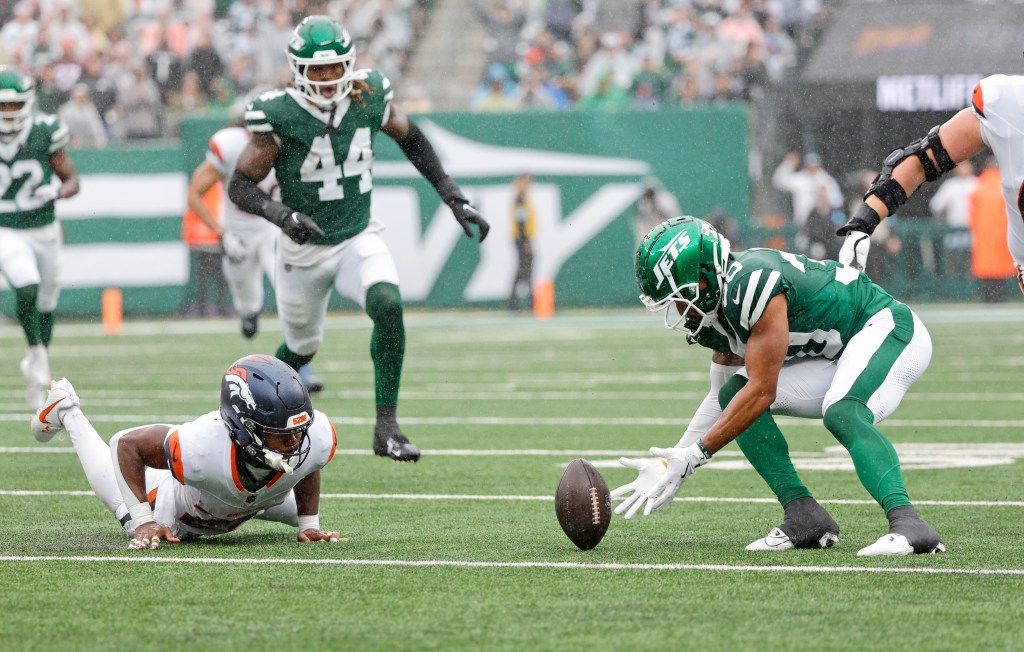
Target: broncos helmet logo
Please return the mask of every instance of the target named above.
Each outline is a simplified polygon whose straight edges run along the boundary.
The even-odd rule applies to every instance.
[[[225,381],[229,388],[232,405],[236,412],[241,411],[236,403],[242,403],[248,411],[256,408],[256,404],[251,391],[245,379],[247,374],[245,369],[233,367],[226,372],[225,377]]]

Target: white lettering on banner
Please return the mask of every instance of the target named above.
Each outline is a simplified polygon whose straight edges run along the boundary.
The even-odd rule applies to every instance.
[[[418,195],[412,189],[392,186],[377,186],[374,196],[374,212],[387,227],[382,234],[396,262],[404,298],[411,301],[426,300],[460,238],[466,237],[445,206],[440,204],[424,233],[421,226]],[[602,187],[563,219],[560,186],[550,183],[535,183],[530,190],[538,218],[538,231],[534,241],[535,261],[535,278],[554,278],[568,259],[636,201],[642,191],[640,183],[610,183]],[[500,300],[507,298],[515,263],[515,246],[504,222],[511,200],[511,187],[507,184],[485,186],[468,186],[463,189],[482,214],[493,216],[491,233],[481,246],[480,261],[464,291],[464,298],[470,301]]]
[[[903,75],[879,76],[876,81],[876,107],[881,111],[943,111],[956,110],[969,106],[973,89],[984,75],[978,74],[946,74],[942,75]]]

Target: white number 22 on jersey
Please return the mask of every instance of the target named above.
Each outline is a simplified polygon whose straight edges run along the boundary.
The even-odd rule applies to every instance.
[[[361,195],[372,189],[372,181],[371,166],[374,159],[370,139],[370,127],[357,128],[352,139],[347,157],[341,167],[337,163],[330,136],[325,134],[315,137],[309,151],[300,169],[300,178],[303,182],[320,184],[318,195],[321,201],[339,200],[344,198],[344,190],[340,182],[345,178],[359,177],[359,191]]]

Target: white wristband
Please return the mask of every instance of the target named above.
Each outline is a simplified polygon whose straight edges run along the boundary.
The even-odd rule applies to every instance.
[[[298,529],[300,533],[310,529],[320,530],[319,517],[319,513],[312,515],[298,515],[297,519],[298,523]]]
[[[133,527],[136,528],[143,524],[155,521],[152,509],[148,502],[141,502],[132,506],[128,510],[133,522]]]

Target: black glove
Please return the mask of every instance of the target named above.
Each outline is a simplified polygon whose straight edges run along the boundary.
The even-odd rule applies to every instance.
[[[325,235],[321,228],[308,215],[292,210],[285,205],[277,202],[268,202],[264,209],[264,214],[268,220],[276,225],[291,239],[296,243],[301,245],[307,243],[313,234],[321,237]]]
[[[451,209],[456,220],[463,229],[468,237],[473,238],[473,233],[469,224],[477,224],[479,231],[479,241],[482,242],[486,237],[489,231],[490,227],[488,223],[473,206],[469,204],[468,200],[463,197],[459,196],[446,201]]]
[[[865,203],[862,203],[855,211],[847,223],[842,226],[836,231],[836,235],[840,236],[844,236],[851,232],[856,231],[871,235],[880,222],[881,219],[877,212]]]

